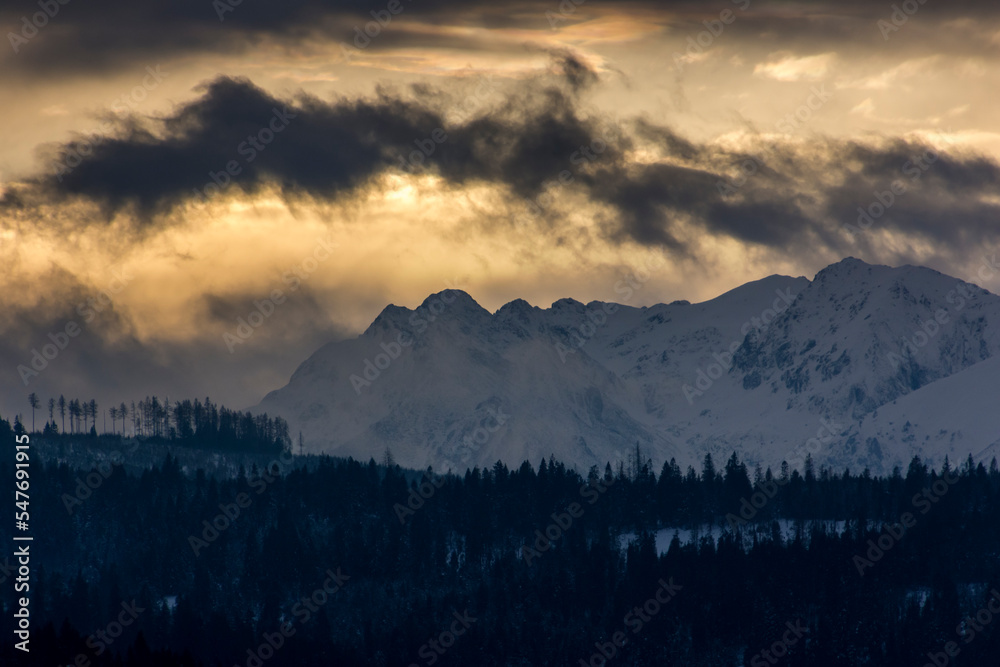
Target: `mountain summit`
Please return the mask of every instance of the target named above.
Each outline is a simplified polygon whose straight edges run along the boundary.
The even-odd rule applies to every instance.
[[[820,465],[886,472],[918,455],[930,461],[989,455],[1000,441],[1000,416],[983,403],[1000,389],[997,354],[1000,349],[1000,298],[978,287],[923,267],[874,266],[851,257],[821,270],[813,280],[776,275],[749,283],[698,305],[682,301],[639,308],[619,304],[561,299],[545,310],[518,299],[491,314],[465,292],[450,289],[430,296],[415,309],[389,305],[360,337],[324,345],[297,369],[286,386],[267,395],[256,409],[283,416],[304,435],[308,451],[360,458],[379,457],[388,446],[401,466],[442,470],[539,460],[551,455],[584,468],[624,459],[637,442],[658,464],[670,458],[696,467],[707,452],[722,461],[734,450],[751,463],[801,466],[808,454]]]

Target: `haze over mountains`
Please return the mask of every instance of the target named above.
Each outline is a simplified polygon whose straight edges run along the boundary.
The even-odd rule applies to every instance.
[[[553,456],[583,469],[623,459],[638,442],[657,467],[670,458],[696,467],[707,452],[721,462],[735,449],[746,461],[777,469],[783,460],[801,468],[808,452],[817,465],[885,473],[918,455],[930,461],[991,457],[1000,442],[1000,412],[993,407],[1000,387],[1000,296],[928,268],[876,266],[850,258],[821,270],[813,280],[776,275],[746,284],[702,304],[679,302],[642,307],[563,299],[544,310],[517,299],[491,314],[462,291],[451,290],[430,296],[415,310],[389,305],[358,338],[328,343],[301,364],[285,387],[269,393],[255,409],[286,418],[304,436],[306,451],[378,459],[388,446],[397,462],[406,467],[462,470],[503,461],[509,466]]]

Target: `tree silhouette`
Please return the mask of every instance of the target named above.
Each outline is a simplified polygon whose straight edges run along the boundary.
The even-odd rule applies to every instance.
[[[34,391],[28,395],[29,404],[32,410],[32,432],[35,432],[35,412],[39,405],[39,400],[37,395]]]
[[[71,433],[77,433],[79,425],[80,405],[77,399],[71,399],[68,404],[68,408],[71,424]]]
[[[66,401],[63,395],[60,395],[58,401],[59,412],[60,412],[62,423],[62,432],[66,433],[65,432],[65,423],[66,405]]]

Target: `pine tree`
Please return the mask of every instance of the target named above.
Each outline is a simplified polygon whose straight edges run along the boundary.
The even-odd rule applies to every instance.
[[[76,399],[71,399],[68,403],[68,411],[70,418],[71,425],[70,428],[71,433],[77,433],[78,409],[78,403]]]
[[[35,432],[35,412],[39,405],[39,400],[37,395],[34,391],[28,395],[29,404],[32,410],[32,432]]]

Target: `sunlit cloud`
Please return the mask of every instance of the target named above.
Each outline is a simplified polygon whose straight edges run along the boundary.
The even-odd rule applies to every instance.
[[[858,114],[869,118],[873,116],[875,109],[875,105],[871,97],[868,97],[850,109],[850,113],[854,114]]]
[[[929,76],[934,75],[942,58],[936,55],[920,58],[911,59],[878,73],[851,80],[846,79],[836,82],[839,88],[856,88],[864,90],[885,90],[891,87],[898,88],[911,85],[911,81],[917,76],[924,80]]]
[[[797,56],[788,52],[779,52],[770,55],[767,62],[759,63],[754,68],[755,75],[784,82],[809,81],[817,81],[826,77],[832,70],[837,57],[835,53],[827,53],[809,56]]]

